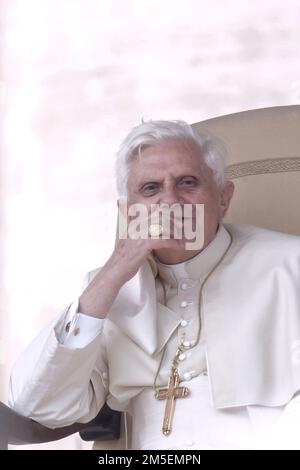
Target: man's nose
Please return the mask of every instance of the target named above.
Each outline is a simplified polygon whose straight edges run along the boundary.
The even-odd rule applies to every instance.
[[[178,204],[182,203],[180,196],[176,188],[169,188],[160,193],[160,195],[158,203],[161,204],[166,204],[170,205],[180,203]]]

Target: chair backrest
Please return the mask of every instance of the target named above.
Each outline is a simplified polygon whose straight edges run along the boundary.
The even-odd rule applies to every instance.
[[[219,117],[193,124],[193,127],[200,131],[206,131],[222,139],[228,150],[227,172],[229,179],[233,180],[236,188],[232,203],[225,220],[229,222],[251,224],[284,232],[300,235],[300,212],[299,208],[300,196],[300,105],[257,109]]]

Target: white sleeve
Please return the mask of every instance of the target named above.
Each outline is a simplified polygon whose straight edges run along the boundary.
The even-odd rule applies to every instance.
[[[100,319],[78,312],[79,298],[69,306],[69,307],[65,316],[64,321],[55,328],[56,335],[60,343],[69,348],[78,348],[84,347],[98,336],[102,332],[104,325],[104,319]]]
[[[78,311],[79,299],[78,297],[68,308],[63,321],[58,324],[55,329],[55,332],[59,342],[69,348],[80,348],[84,347],[94,340],[96,336],[102,332],[104,325],[104,319],[99,319],[82,313]],[[83,282],[82,291],[86,288],[89,283],[89,273],[87,273],[84,278]]]
[[[66,426],[75,422],[87,422],[95,417],[105,402],[108,392],[108,371],[105,345],[103,335],[92,332],[93,326],[93,319],[89,324],[85,338],[89,335],[89,341],[77,341],[80,335],[73,335],[66,339],[71,345],[61,344],[57,336],[57,330],[61,333],[69,308],[56,318],[47,326],[41,332],[24,351],[15,363],[11,376],[9,394],[9,405],[19,413],[51,428]],[[76,337],[77,344],[72,343]],[[78,313],[78,318],[84,316]]]

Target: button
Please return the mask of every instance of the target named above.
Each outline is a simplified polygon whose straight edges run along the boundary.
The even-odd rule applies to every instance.
[[[186,327],[188,324],[187,320],[183,320],[185,319],[181,320],[180,326],[181,325],[182,327]]]
[[[187,301],[183,301],[180,303],[180,307],[184,308],[188,306],[188,302]]]
[[[183,343],[182,343],[185,348],[189,348],[191,345],[190,341],[183,341]]]
[[[75,328],[73,333],[75,337],[76,336],[80,333],[80,328],[78,327],[76,328]]]
[[[186,359],[186,354],[185,353],[181,353],[178,357],[179,360],[182,361]]]
[[[190,279],[185,279],[187,280],[183,280],[180,284],[180,287],[182,290],[186,290],[190,289],[194,287],[194,281]]]
[[[102,371],[102,376],[104,380],[105,378],[105,381],[108,377],[108,373],[104,371],[103,373]]]
[[[186,381],[188,381],[192,379],[192,374],[191,372],[187,372],[183,374],[183,376]]]
[[[65,327],[65,331],[68,333],[70,329],[71,324],[70,320],[66,325]]]

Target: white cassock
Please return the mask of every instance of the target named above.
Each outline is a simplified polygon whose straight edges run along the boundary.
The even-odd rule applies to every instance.
[[[164,265],[150,258],[133,278],[122,287],[106,319],[102,321],[76,312],[78,301],[74,302],[39,335],[17,361],[12,373],[10,391],[10,405],[20,413],[51,427],[65,426],[76,421],[86,422],[92,419],[106,401],[112,408],[128,412],[132,418],[131,446],[135,449],[221,449],[300,448],[300,238],[251,226],[235,225],[221,225],[214,239],[200,254],[186,262],[175,265]],[[155,400],[153,385],[163,351],[165,352],[157,380],[158,387],[166,387],[175,352],[183,338],[185,347],[179,362],[180,385],[188,387],[190,392],[188,397],[176,400],[172,433],[166,437],[161,430],[166,402]],[[202,282],[230,246],[230,233],[233,241],[224,259],[205,284],[202,297],[200,341],[195,345],[199,322],[199,293]],[[166,288],[166,305],[163,305],[162,282]],[[87,283],[97,274],[96,270],[88,274]]]

